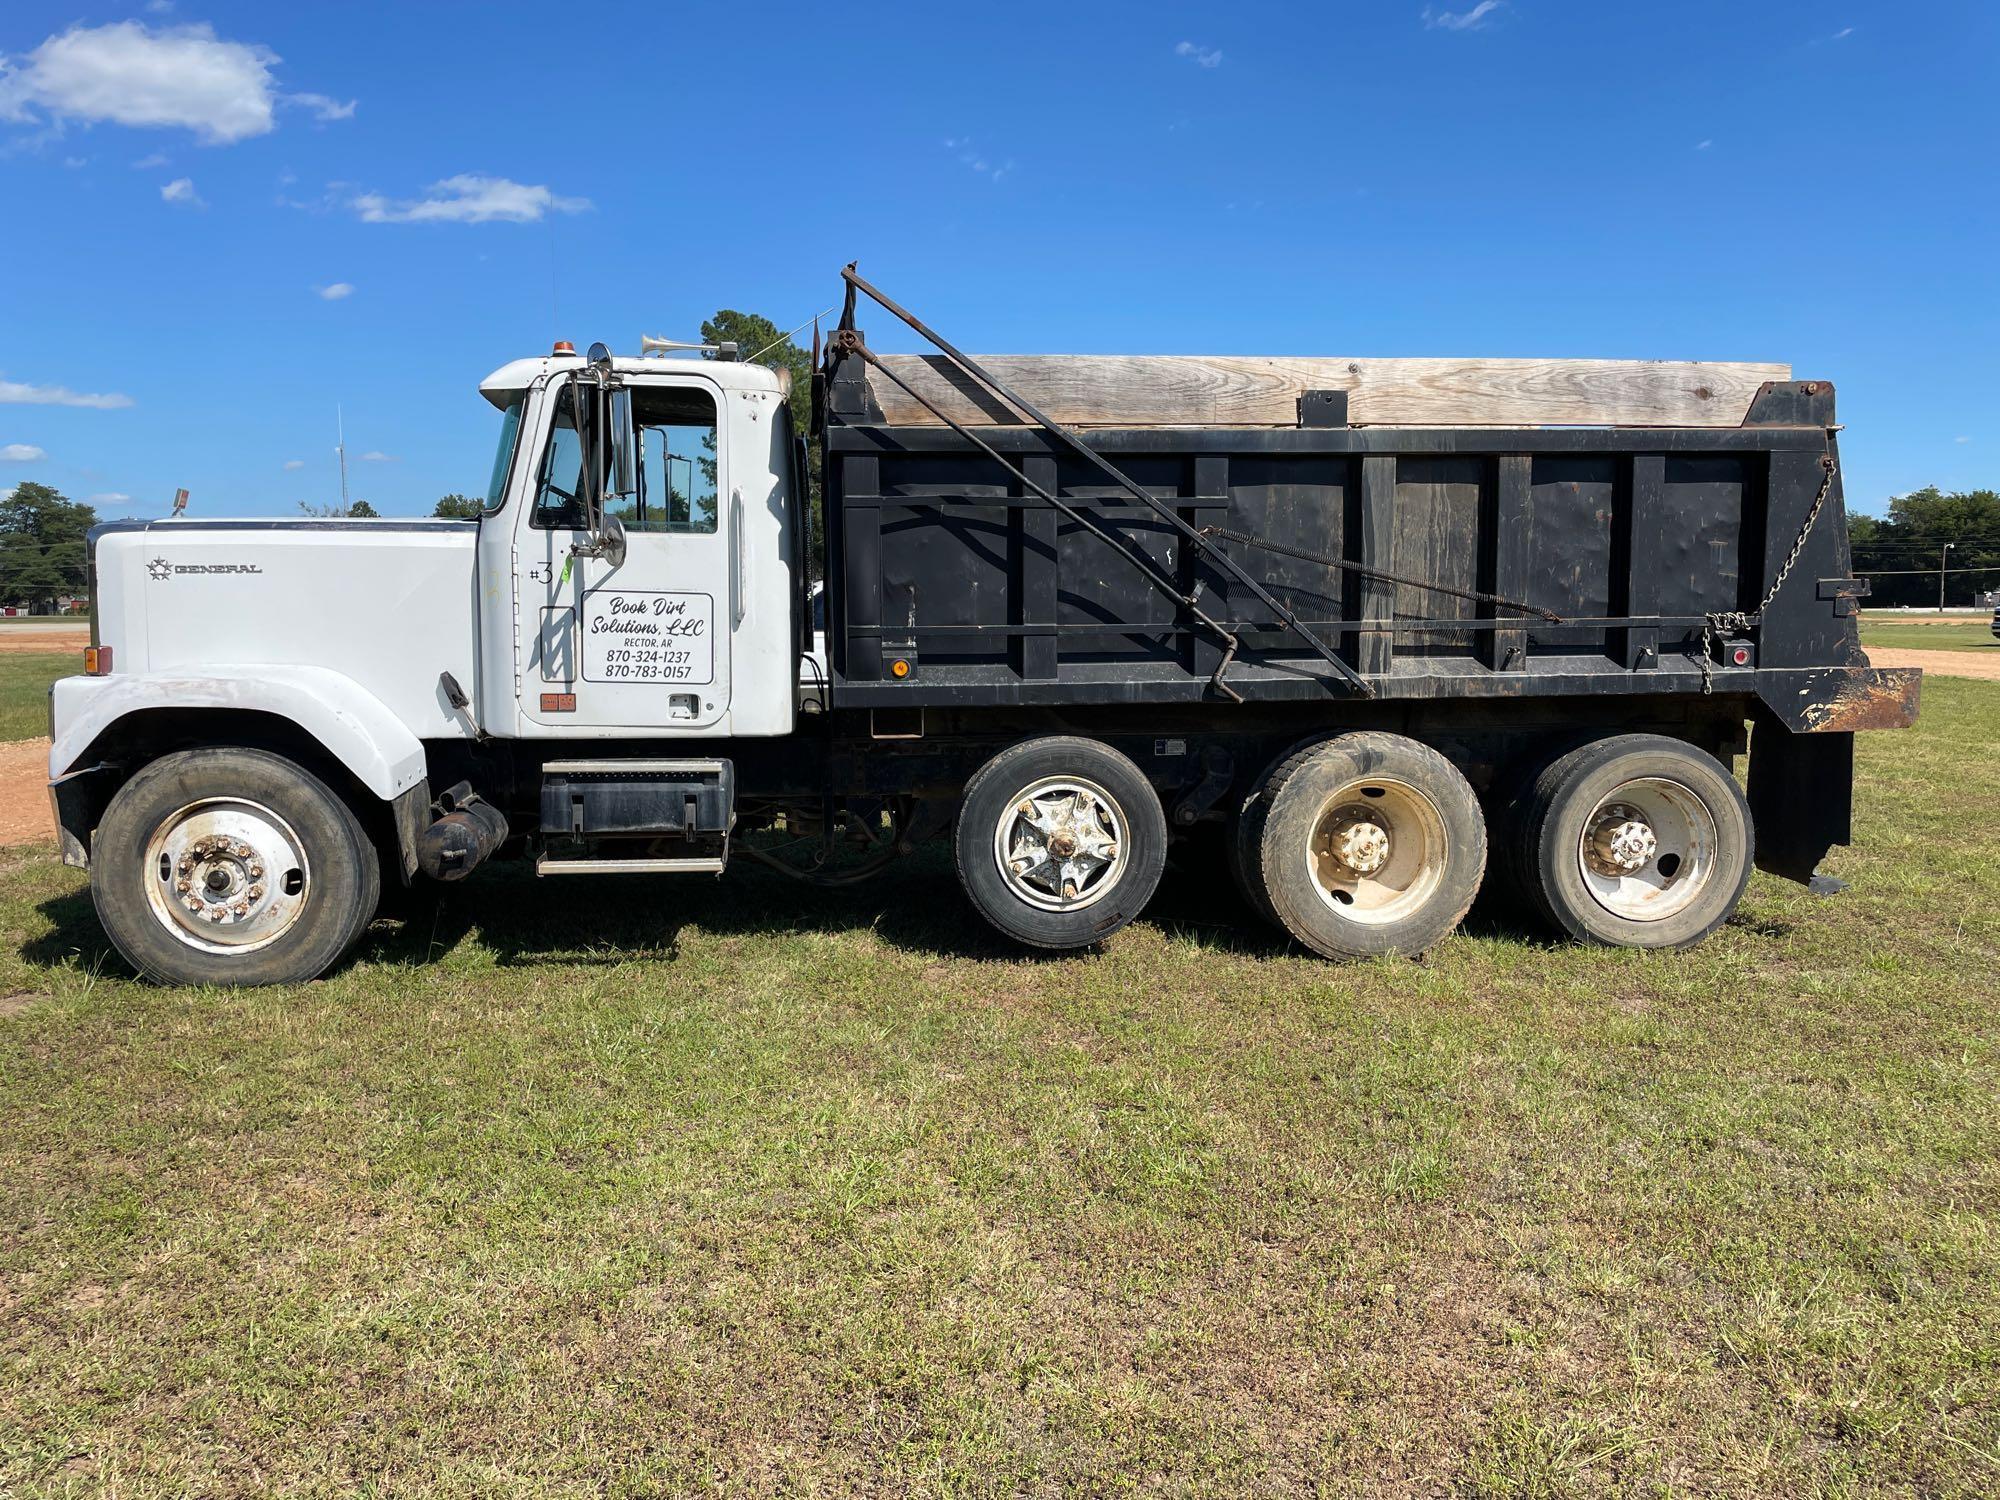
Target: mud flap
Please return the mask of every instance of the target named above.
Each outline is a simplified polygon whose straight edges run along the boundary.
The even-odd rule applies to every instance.
[[[1754,712],[1748,779],[1748,798],[1755,826],[1755,864],[1759,869],[1805,884],[1816,894],[1831,895],[1845,889],[1845,883],[1815,872],[1831,847],[1850,843],[1854,744],[1853,732],[1792,733],[1774,713],[1760,703]]]

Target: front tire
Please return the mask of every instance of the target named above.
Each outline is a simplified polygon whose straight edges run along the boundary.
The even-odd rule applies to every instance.
[[[993,926],[1019,942],[1047,949],[1071,949],[1099,942],[1138,915],[1157,889],[1165,861],[1168,828],[1157,793],[1130,759],[1100,742],[1072,736],[1050,736],[1020,743],[992,758],[967,784],[953,835],[957,869],[970,901]]]
[[[303,982],[319,976],[352,946],[375,912],[381,891],[378,855],[348,805],[311,772],[273,753],[239,748],[206,748],[169,754],[143,769],[114,796],[92,841],[92,895],[101,923],[119,953],[145,978],[167,984],[252,986]]]

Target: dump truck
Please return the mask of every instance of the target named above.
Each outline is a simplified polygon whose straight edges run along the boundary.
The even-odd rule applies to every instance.
[[[105,934],[137,971],[163,983],[297,983],[339,963],[390,896],[521,857],[543,877],[720,876],[735,862],[779,868],[805,886],[856,880],[933,841],[948,842],[966,900],[1001,933],[1041,950],[1096,945],[1147,908],[1170,854],[1216,893],[1328,958],[1420,954],[1453,931],[1484,884],[1554,932],[1584,943],[1663,948],[1697,943],[1731,915],[1754,865],[1831,892],[1821,860],[1849,838],[1854,733],[1913,722],[1919,674],[1872,669],[1859,646],[1832,387],[1775,365],[1626,361],[968,356],[849,266],[840,321],[814,356],[812,421],[797,432],[781,374],[722,349],[616,356],[601,344],[508,363],[481,383],[500,429],[484,511],[475,521],[170,519],[99,526],[90,539],[93,646],[51,693],[51,792],[64,860],[85,868]],[[861,324],[865,307],[920,353],[877,353]],[[809,440],[818,440],[823,524],[813,536]]]

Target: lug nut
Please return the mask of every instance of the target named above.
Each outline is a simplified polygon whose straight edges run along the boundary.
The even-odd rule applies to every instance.
[[[227,914],[225,910],[219,907],[215,907],[208,910],[208,916],[211,921],[220,922],[224,920]]]
[[[262,885],[252,885],[248,890],[247,894],[250,900],[260,900],[264,894]]]
[[[248,874],[252,879],[261,879],[264,873],[264,869],[261,864],[253,862],[249,867]]]
[[[176,888],[177,892],[183,895],[189,894],[191,890],[191,882],[186,879],[182,879],[176,882]]]
[[[248,911],[247,904],[240,903],[233,908],[233,912],[236,917],[241,918],[246,916]]]

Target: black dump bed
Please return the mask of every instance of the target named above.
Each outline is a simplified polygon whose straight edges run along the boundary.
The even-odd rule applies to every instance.
[[[1030,420],[945,356],[876,356],[850,331],[836,336],[823,372],[829,642],[835,703],[856,707],[1472,698],[1724,694],[1759,700],[1793,732],[1897,726],[1914,718],[1917,674],[1871,671],[1861,650],[1838,465],[1833,389],[1827,383],[1769,380],[1745,391],[1730,426],[1351,426],[1347,391],[1299,391],[1289,425],[1045,426]],[[993,361],[1017,395],[1055,391],[1073,418],[1085,398],[1063,393],[1062,360]],[[1181,380],[1188,372],[1167,361],[1128,360],[1123,380]],[[1500,398],[1489,409],[1533,412],[1536,402]]]

